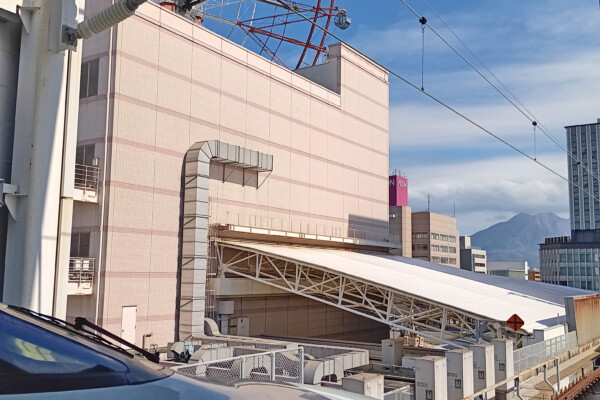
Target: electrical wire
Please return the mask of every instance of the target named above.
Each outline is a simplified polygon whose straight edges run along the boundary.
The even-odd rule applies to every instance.
[[[327,34],[333,37],[350,48],[362,55],[369,60],[387,70],[390,75],[394,76],[424,95],[453,113],[459,116],[468,122],[499,141],[530,160],[571,185],[576,187],[586,193],[594,199],[600,202],[600,198],[593,195],[589,190],[570,180],[569,178],[562,175],[547,165],[537,160],[484,127],[428,92],[422,89],[397,73],[392,70],[385,67],[346,42],[344,40],[322,27],[317,23],[298,12],[281,0],[275,0],[284,7],[295,12],[307,21],[322,31]],[[420,19],[422,17],[403,0],[399,0]]]
[[[538,127],[541,132],[574,161],[584,169],[596,179],[600,181],[600,177],[595,173],[577,157],[562,146],[558,140],[538,119],[497,77],[454,31],[441,17],[426,0],[421,0],[452,34],[460,43],[482,66],[494,79],[514,100],[514,102],[485,76],[454,47],[449,44],[428,22],[427,25],[435,35],[447,45],[479,75],[489,84],[531,123]],[[421,21],[421,16],[404,0],[399,0]]]

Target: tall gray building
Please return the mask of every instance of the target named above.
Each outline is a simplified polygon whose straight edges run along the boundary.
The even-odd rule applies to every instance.
[[[568,152],[574,156],[568,160],[569,179],[575,184],[569,186],[570,217],[572,230],[591,230],[600,229],[600,202],[596,199],[600,198],[599,187],[599,182],[594,176],[598,177],[599,172],[598,165],[598,134],[600,134],[600,118],[597,123],[584,125],[566,126]]]
[[[540,245],[540,267],[541,281],[578,288],[598,291],[600,287],[599,269],[600,265],[600,203],[599,182],[598,177],[600,173],[598,166],[598,135],[600,135],[600,118],[596,123],[570,126],[566,126],[567,150],[572,156],[568,156],[568,167],[569,179],[572,183],[569,187],[569,195],[571,230],[571,237],[546,238],[544,243]]]

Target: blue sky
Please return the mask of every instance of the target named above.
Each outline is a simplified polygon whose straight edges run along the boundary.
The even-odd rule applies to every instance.
[[[463,0],[406,0],[434,28],[487,76],[487,72],[452,35],[428,7],[426,1],[500,80],[562,144],[565,140],[564,126],[595,122],[600,116],[600,8],[597,0],[576,1],[540,0],[467,1]],[[390,80],[390,170],[398,169],[409,178],[409,202],[415,212],[427,209],[427,195],[431,195],[431,211],[452,215],[455,203],[458,227],[462,234],[471,234],[520,213],[553,212],[568,218],[567,183],[466,122],[392,76]],[[533,155],[533,131],[532,124],[428,29],[425,33],[425,89],[467,116],[528,154]],[[398,0],[337,0],[335,4],[348,11],[353,23],[347,30],[334,29],[344,40],[383,65],[418,85],[421,80],[421,27],[416,17]],[[566,177],[566,154],[539,132],[537,138],[537,159]],[[283,59],[292,58],[295,51],[283,46],[278,53]],[[294,37],[294,31],[308,28],[300,26],[287,32]]]
[[[520,213],[553,212],[568,218],[568,200],[567,183],[469,124],[395,78],[390,78],[390,170],[399,169],[409,178],[409,204],[417,211],[427,209],[427,195],[431,195],[431,211],[452,214],[455,202],[458,227],[462,234],[471,234]],[[526,1],[506,0],[498,2],[426,0],[430,5],[499,79],[564,146],[564,126],[595,122],[600,116],[600,9],[597,1]],[[533,130],[530,122],[430,31],[425,31],[425,89],[528,154],[533,155]],[[377,61],[418,85],[421,80],[421,29],[417,18],[399,1],[345,1],[340,2],[352,18],[352,27],[341,33],[346,41]],[[453,36],[422,0],[409,0],[409,4],[435,29],[486,75],[486,71]],[[566,177],[566,154],[537,131],[537,159]]]

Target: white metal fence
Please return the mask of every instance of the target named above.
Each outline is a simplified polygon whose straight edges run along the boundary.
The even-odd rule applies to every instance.
[[[304,349],[300,347],[293,349],[283,349],[255,354],[246,355],[214,361],[179,366],[172,368],[180,373],[187,375],[197,376],[220,380],[233,379],[246,379],[258,381],[271,381],[304,383]]]
[[[99,167],[79,164],[75,164],[75,174],[74,187],[79,189],[86,190],[98,191],[99,174]]]
[[[513,352],[514,361],[514,372],[517,373],[526,369],[534,366],[570,350],[577,346],[577,339],[576,332],[574,331],[561,336],[531,345],[522,348]]]
[[[413,387],[408,386],[410,387],[396,389],[386,393],[384,393],[384,400],[414,400],[414,394],[412,388]]]
[[[71,257],[69,260],[69,276],[68,278],[69,282],[74,282],[79,284],[86,283],[93,283],[94,271],[94,266],[95,258],[87,258]]]

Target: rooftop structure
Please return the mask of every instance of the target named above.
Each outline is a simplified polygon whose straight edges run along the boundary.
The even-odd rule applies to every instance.
[[[525,280],[508,280],[500,277],[478,274],[447,266],[397,256],[373,255],[330,249],[283,246],[255,243],[222,241],[218,243],[221,272],[227,276],[239,276],[258,281],[274,287],[358,313],[392,326],[401,325],[400,321],[409,320],[413,326],[421,326],[419,333],[427,337],[445,338],[460,337],[472,338],[477,335],[475,329],[476,321],[494,321],[504,328],[510,316],[516,313],[525,321],[522,334],[565,322],[564,296],[586,295],[590,292],[569,288],[558,288],[552,285],[529,282]],[[447,324],[453,320],[469,321],[469,327],[460,334]],[[443,313],[442,325],[435,325]],[[485,331],[494,329],[492,324],[487,324]],[[431,311],[421,313],[414,309]],[[516,335],[507,330],[506,335]],[[366,303],[361,298],[369,298]],[[311,279],[298,279],[305,276]]]

